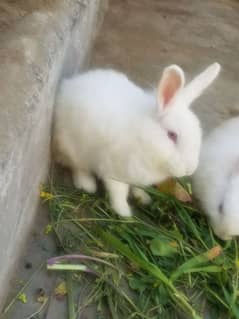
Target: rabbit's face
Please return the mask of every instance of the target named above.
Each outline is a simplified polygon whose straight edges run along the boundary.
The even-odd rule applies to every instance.
[[[228,181],[227,185],[225,186],[225,190],[220,202],[217,206],[217,211],[214,215],[209,212],[209,217],[213,228],[216,235],[222,239],[226,240],[230,239],[234,236],[239,236],[239,170],[237,175],[231,177]]]
[[[171,160],[175,167],[173,167],[174,173],[175,176],[179,177],[193,174],[196,169],[198,165],[200,150],[202,135],[200,126],[199,121],[196,116],[192,113],[190,109],[182,105],[176,105],[170,108],[169,112],[166,113],[161,117],[159,119],[161,127],[164,129],[166,137],[170,146],[173,151]],[[179,161],[182,163],[181,165]]]
[[[192,81],[184,88],[185,80],[184,73],[182,69],[176,65],[172,65],[166,68],[159,83],[157,95],[158,107],[158,120],[162,129],[164,130],[164,136],[167,140],[165,144],[168,149],[168,153],[170,157],[167,169],[169,174],[177,177],[181,177],[185,175],[191,175],[196,169],[198,164],[201,142],[201,129],[197,118],[190,109],[190,106],[193,100],[200,96],[204,89],[209,86],[219,73],[220,67],[217,63],[214,63]]]

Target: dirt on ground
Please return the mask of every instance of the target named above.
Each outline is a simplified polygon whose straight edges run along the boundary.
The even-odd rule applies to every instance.
[[[38,1],[32,0],[1,0],[0,5],[0,31],[11,28],[16,23],[21,19],[35,11],[40,10],[48,10],[53,7],[57,2],[57,0],[36,0]]]

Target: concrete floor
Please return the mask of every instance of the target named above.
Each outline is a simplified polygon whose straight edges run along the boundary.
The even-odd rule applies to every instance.
[[[125,72],[133,79],[144,86],[155,85],[163,68],[168,64],[175,63],[183,67],[189,79],[212,62],[217,61],[222,65],[223,71],[213,87],[207,91],[205,95],[195,102],[195,110],[200,117],[205,134],[225,119],[239,113],[239,66],[238,62],[239,50],[239,2],[230,0],[201,1],[193,0],[111,0],[109,9],[104,22],[103,27],[96,41],[92,56],[91,67],[112,67]],[[41,223],[37,225],[38,236],[31,239],[24,257],[19,267],[18,279],[27,278],[40,262],[45,260],[48,255],[54,254],[54,245],[51,239],[46,240],[42,231],[48,220],[40,216]],[[6,318],[12,319],[24,319],[39,306],[31,299],[25,306],[18,302]],[[30,287],[29,294],[32,295],[40,286],[50,293],[54,286],[56,279],[43,271]],[[52,298],[48,309],[42,317],[49,319],[66,319],[65,303],[60,303]],[[26,260],[33,264],[33,269],[29,270],[24,268]],[[84,319],[95,319],[94,311],[85,315]],[[44,210],[41,216],[46,216]]]
[[[224,119],[239,113],[239,66],[238,62],[239,50],[239,2],[235,0],[218,0],[212,1],[204,0],[200,1],[194,0],[112,0],[102,29],[97,39],[92,56],[92,67],[112,67],[127,73],[133,79],[144,86],[156,85],[162,70],[165,66],[174,63],[180,65],[185,71],[189,78],[195,75],[212,62],[217,61],[222,65],[223,71],[213,87],[208,90],[195,104],[195,109],[202,121],[202,125],[206,132],[218,124]]]

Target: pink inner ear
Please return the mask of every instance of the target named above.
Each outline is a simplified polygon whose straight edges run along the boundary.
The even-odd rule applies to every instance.
[[[163,93],[164,106],[165,105],[167,105],[174,95],[175,90],[174,92],[173,88],[169,87],[166,87]]]
[[[163,101],[163,106],[166,107],[175,95],[179,88],[181,88],[182,84],[182,79],[180,74],[175,70],[169,70],[168,72],[162,80],[160,91],[160,94]]]

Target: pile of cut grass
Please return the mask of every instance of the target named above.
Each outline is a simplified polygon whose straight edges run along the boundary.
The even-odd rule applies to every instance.
[[[145,207],[133,201],[135,216],[129,219],[122,219],[112,212],[107,199],[100,196],[83,193],[71,187],[57,185],[48,187],[42,192],[42,196],[49,206],[51,219],[51,226],[56,235],[59,248],[59,255],[68,255],[48,261],[48,268],[70,270],[73,278],[80,284],[85,272],[91,275],[95,280],[87,304],[95,302],[98,306],[98,318],[106,318],[103,310],[105,305],[109,312],[108,317],[114,319],[131,319],[135,318],[154,319],[189,318],[211,318],[222,319],[239,318],[239,306],[238,297],[239,291],[238,274],[239,270],[238,245],[236,240],[221,242],[213,234],[204,217],[194,205],[180,202],[172,196],[161,193],[156,188],[148,188],[147,192],[152,196],[152,204]],[[84,305],[76,307],[71,303],[69,319],[74,318],[75,314],[81,312]]]

